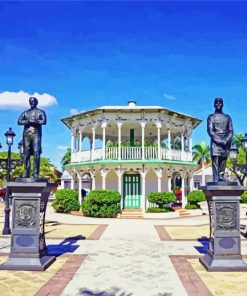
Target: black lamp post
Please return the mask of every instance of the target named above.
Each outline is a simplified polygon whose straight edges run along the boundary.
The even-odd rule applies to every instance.
[[[241,140],[242,144],[243,147],[246,153],[246,154],[247,155],[247,133],[245,133],[245,135],[243,139]],[[247,156],[246,155],[246,157],[245,170],[245,174],[247,177]]]
[[[236,145],[237,144],[233,143],[230,150],[230,158],[231,158],[233,163],[233,167],[235,171],[239,171],[242,175],[247,176],[247,157],[246,155],[246,160],[245,164],[237,164],[237,158],[239,150]],[[242,142],[242,146],[246,153],[247,156],[247,133],[245,133],[245,135],[241,141]]]
[[[20,160],[16,159],[11,159],[11,146],[13,145],[13,141],[15,136],[15,134],[12,130],[12,128],[8,128],[10,129],[5,133],[6,141],[7,146],[8,144],[8,154],[7,159],[0,158],[0,167],[4,169],[6,169],[6,181],[9,182],[10,180],[10,172],[18,166],[22,165],[23,161],[22,159],[23,157],[23,142],[21,141],[18,146],[20,152],[21,158]],[[5,212],[4,227],[2,233],[4,235],[12,234],[11,233],[10,226],[10,217],[9,196],[9,191],[7,187],[5,197]],[[0,143],[0,148],[2,147]]]

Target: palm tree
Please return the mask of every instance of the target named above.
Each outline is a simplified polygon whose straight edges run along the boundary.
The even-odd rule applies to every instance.
[[[204,141],[203,141],[199,144],[201,145],[194,145],[193,148],[193,161],[197,161],[197,163],[201,165],[202,171],[202,185],[205,185],[205,163],[211,162],[210,161],[210,152],[209,145],[208,147]]]
[[[71,164],[71,148],[67,148],[67,150],[63,157],[61,161],[62,167],[63,172],[64,170],[65,165],[69,164],[70,162]]]

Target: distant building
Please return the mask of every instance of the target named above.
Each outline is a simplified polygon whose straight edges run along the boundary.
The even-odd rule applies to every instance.
[[[187,193],[193,188],[193,172],[196,165],[192,160],[192,132],[202,120],[158,106],[137,106],[135,101],[130,101],[127,106],[106,106],[62,119],[63,123],[71,130],[71,163],[64,168],[68,174],[62,183],[65,188],[70,180],[71,188],[77,189],[81,195],[81,188],[102,189],[117,189],[122,195],[121,208],[139,208],[143,210],[149,206],[147,199],[149,193],[175,190],[179,187],[182,191],[182,201],[185,206]]]

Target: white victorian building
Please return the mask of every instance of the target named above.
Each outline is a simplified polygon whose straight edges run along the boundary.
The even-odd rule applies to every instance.
[[[106,106],[62,119],[63,123],[71,130],[71,163],[65,167],[71,178],[71,188],[78,189],[80,197],[82,188],[99,189],[117,189],[121,194],[121,208],[145,209],[150,206],[148,202],[147,197],[150,192],[165,192],[174,190],[179,187],[182,191],[182,203],[186,205],[186,196],[193,187],[193,172],[196,165],[192,160],[192,132],[202,120],[158,106],[137,106],[135,101],[130,101],[127,106]]]

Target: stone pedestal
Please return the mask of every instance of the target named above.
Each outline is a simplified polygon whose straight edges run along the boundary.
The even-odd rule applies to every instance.
[[[239,204],[241,195],[247,188],[240,186],[207,185],[200,188],[206,195],[209,209],[210,225],[210,230],[209,247],[204,257],[199,259],[205,268],[209,271],[247,271],[247,265],[243,262],[241,252],[240,221],[240,213]]]
[[[11,190],[13,198],[12,209],[12,223],[11,246],[10,254],[7,262],[1,265],[0,269],[9,270],[44,270],[55,260],[55,256],[49,256],[47,250],[45,239],[45,215],[47,202],[51,189],[55,187],[55,185],[50,183],[44,179],[25,179],[20,178],[15,182],[8,182],[7,187]]]

